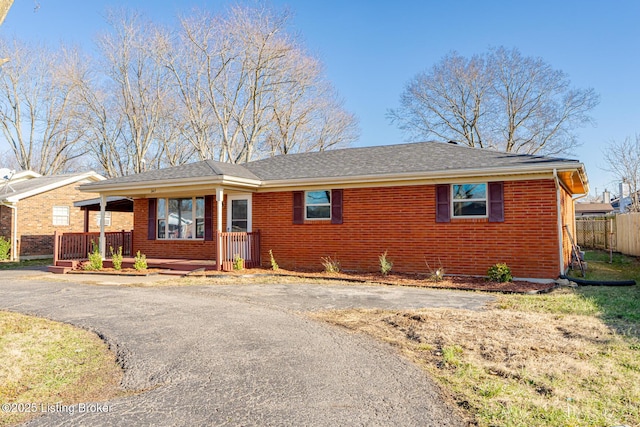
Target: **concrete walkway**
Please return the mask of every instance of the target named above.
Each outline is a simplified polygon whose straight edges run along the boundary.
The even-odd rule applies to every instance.
[[[488,295],[420,289],[358,286],[262,285],[165,287],[89,286],[30,273],[0,273],[0,308],[59,320],[98,332],[115,350],[125,369],[122,386],[128,390],[144,391],[133,396],[108,402],[108,412],[51,413],[32,421],[29,425],[147,425],[162,426],[185,425],[306,425],[323,426],[346,425],[421,425],[446,426],[463,425],[462,421],[440,397],[436,388],[423,371],[399,356],[392,348],[361,335],[347,333],[335,327],[313,321],[296,311],[352,307],[411,308],[423,306],[444,306],[477,309],[492,300]]]

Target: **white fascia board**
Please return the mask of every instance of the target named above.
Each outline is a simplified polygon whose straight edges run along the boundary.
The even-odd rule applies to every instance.
[[[257,188],[261,185],[261,181],[224,175],[220,175],[213,179],[200,177],[194,178],[187,178],[164,180],[145,181],[132,183],[120,183],[110,184],[108,181],[104,183],[97,183],[81,185],[80,190],[84,192],[123,194],[137,192],[145,192],[152,189],[176,187],[201,186],[206,185],[225,186],[244,187],[248,189],[253,189]]]
[[[16,203],[23,199],[59,188],[77,182],[87,179],[98,181],[104,180],[106,178],[92,171],[86,173],[70,176],[69,178],[44,186],[33,189],[29,191],[18,193],[5,199],[6,200],[12,203]]]
[[[344,177],[328,177],[265,181],[260,188],[265,190],[273,188],[298,187],[308,185],[342,185],[347,184],[355,185],[368,183],[373,184],[378,182],[391,183],[409,183],[413,181],[436,181],[441,182],[454,180],[475,178],[499,177],[532,174],[547,174],[551,177],[553,173],[553,166],[548,164],[543,167],[535,166],[531,167],[478,169],[470,169],[452,170],[432,172],[416,172],[396,174],[367,175]],[[581,163],[573,167],[555,168],[559,171],[566,171],[585,170]]]

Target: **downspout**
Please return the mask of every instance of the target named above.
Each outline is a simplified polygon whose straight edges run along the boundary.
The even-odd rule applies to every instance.
[[[17,236],[18,228],[18,213],[17,204],[8,204],[4,202],[0,202],[0,204],[9,208],[14,211],[12,228],[11,258],[12,261],[17,261],[17,251],[16,251],[18,244],[18,234]]]
[[[556,189],[556,197],[557,219],[557,224],[559,240],[559,258],[560,262],[559,269],[560,270],[559,275],[561,276],[565,274],[564,269],[564,259],[563,236],[563,226],[562,222],[561,201],[560,185],[559,180],[557,173],[557,169],[553,168],[553,173],[554,181]]]

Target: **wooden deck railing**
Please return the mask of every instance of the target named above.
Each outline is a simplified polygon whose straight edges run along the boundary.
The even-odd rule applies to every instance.
[[[93,245],[99,245],[100,232],[88,232],[60,233],[54,232],[54,263],[59,260],[70,260],[83,259],[87,258],[88,253],[93,250]],[[106,251],[109,253],[109,248],[113,247],[115,252],[121,246],[123,249],[123,256],[132,256],[132,231],[123,231],[116,232],[105,232]]]
[[[260,253],[260,231],[254,232],[216,232],[217,250],[217,269],[227,271],[233,270],[233,264],[236,257],[242,258],[244,262],[244,268],[255,268],[261,266]]]

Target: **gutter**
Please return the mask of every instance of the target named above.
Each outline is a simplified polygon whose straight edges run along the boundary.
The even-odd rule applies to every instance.
[[[11,248],[11,260],[15,262],[17,259],[17,255],[16,251],[18,244],[18,210],[17,203],[13,204],[9,204],[2,201],[0,205],[6,206],[14,211],[14,218],[13,224]]]

